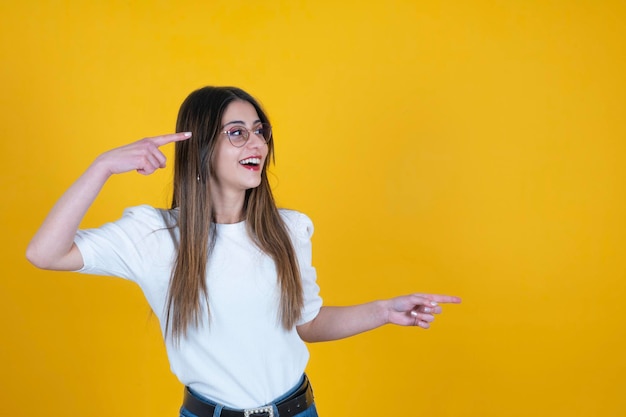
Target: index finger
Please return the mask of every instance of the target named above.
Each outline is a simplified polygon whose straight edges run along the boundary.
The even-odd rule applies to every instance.
[[[461,303],[461,298],[454,296],[443,295],[437,294],[414,294],[416,295],[438,303]]]
[[[152,137],[148,139],[153,142],[157,146],[159,147],[172,142],[176,142],[189,139],[192,136],[192,132],[181,132],[177,133]]]

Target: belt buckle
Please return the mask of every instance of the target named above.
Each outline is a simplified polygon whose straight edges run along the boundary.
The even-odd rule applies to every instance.
[[[259,414],[267,413],[267,417],[274,417],[273,407],[271,406],[264,406],[266,407],[262,407],[250,409],[245,409],[244,412],[244,417],[250,417]]]

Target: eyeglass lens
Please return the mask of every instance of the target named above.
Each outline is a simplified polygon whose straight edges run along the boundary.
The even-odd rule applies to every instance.
[[[232,145],[239,147],[243,146],[248,140],[251,133],[263,138],[266,143],[270,142],[271,136],[271,126],[268,124],[260,124],[249,130],[243,126],[233,126],[225,131]]]

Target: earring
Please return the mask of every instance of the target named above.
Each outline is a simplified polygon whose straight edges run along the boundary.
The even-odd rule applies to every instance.
[[[197,182],[200,182],[200,176],[198,173],[196,180],[197,178]]]

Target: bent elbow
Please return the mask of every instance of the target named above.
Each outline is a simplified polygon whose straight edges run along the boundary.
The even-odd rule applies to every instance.
[[[52,254],[43,251],[31,242],[27,247],[25,255],[27,260],[34,266],[40,269],[47,270],[59,270],[60,263],[59,259]]]
[[[46,270],[65,271],[75,271],[80,270],[84,266],[82,257],[79,251],[75,245],[66,251],[45,245],[40,246],[31,241],[26,250],[26,259],[33,265],[38,268]]]
[[[41,269],[49,269],[50,266],[46,259],[40,255],[35,246],[31,242],[27,247],[25,255],[27,260],[34,266]]]
[[[301,340],[307,343],[314,343],[319,341],[315,336],[313,331],[311,329],[311,322],[309,322],[302,325],[296,327],[297,332]]]

